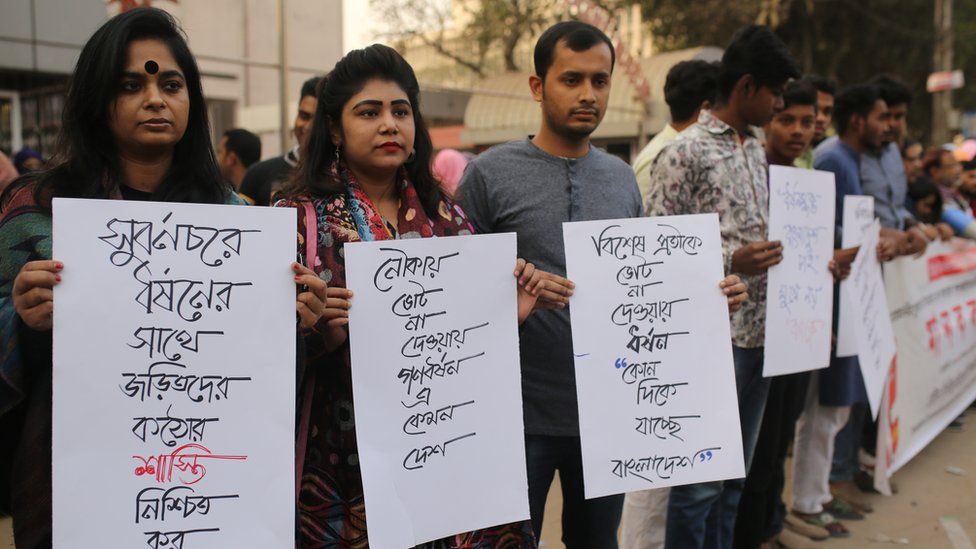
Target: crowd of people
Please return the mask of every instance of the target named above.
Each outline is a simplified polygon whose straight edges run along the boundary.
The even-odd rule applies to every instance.
[[[663,92],[672,117],[630,166],[589,142],[608,108],[615,58],[613,42],[593,25],[572,21],[556,23],[536,42],[529,91],[543,113],[537,133],[525,139],[496,146],[476,156],[449,150],[435,152],[419,103],[420,85],[410,65],[394,50],[381,44],[350,52],[325,75],[303,84],[294,129],[296,145],[282,155],[261,162],[261,140],[245,129],[228,130],[212,148],[199,71],[177,23],[165,11],[142,7],[111,18],[84,46],[71,81],[57,151],[47,163],[6,183],[0,203],[0,506],[12,515],[17,547],[27,549],[51,545],[51,404],[53,287],[59,283],[65,266],[51,255],[51,199],[61,197],[272,206],[297,209],[296,331],[301,341],[298,371],[296,534],[301,547],[368,547],[368,530],[355,430],[347,315],[356,300],[346,288],[343,247],[347,242],[504,232],[518,233],[517,281],[527,477],[531,520],[460,534],[423,545],[432,548],[536,547],[550,486],[558,471],[563,496],[562,536],[567,548],[616,548],[642,548],[811,547],[811,541],[850,535],[843,523],[869,514],[874,433],[856,357],[833,357],[827,370],[769,378],[762,377],[767,270],[782,261],[784,244],[768,240],[768,165],[787,165],[830,171],[836,180],[836,251],[825,267],[838,282],[846,278],[858,248],[840,248],[844,195],[872,195],[882,228],[876,253],[881,260],[923,254],[929,242],[958,236],[976,238],[976,165],[968,147],[925,147],[907,137],[906,117],[912,98],[908,86],[883,74],[840,89],[829,79],[803,73],[785,45],[768,27],[748,26],[734,34],[720,62],[688,61],[671,68]],[[726,278],[714,281],[728,298],[737,393],[747,477],[585,500],[569,312],[575,285],[567,278],[561,227],[563,222],[718,212]],[[783,502],[789,448],[793,451],[792,503]],[[306,254],[307,227],[315,229],[318,248]]]

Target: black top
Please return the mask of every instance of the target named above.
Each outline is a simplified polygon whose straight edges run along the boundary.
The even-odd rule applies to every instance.
[[[152,193],[140,190],[124,185],[120,185],[120,192],[124,200],[147,201],[151,200]]]
[[[294,166],[297,162],[297,155],[294,148],[284,155],[271,158],[252,165],[248,170],[240,186],[239,193],[242,197],[255,205],[264,206],[270,206],[271,195],[290,177]]]

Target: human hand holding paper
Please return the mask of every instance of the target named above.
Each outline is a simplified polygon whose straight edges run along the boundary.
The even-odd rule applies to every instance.
[[[727,297],[729,306],[729,312],[733,313],[740,309],[749,297],[747,284],[740,279],[737,275],[729,275],[720,282],[719,286]]]
[[[51,330],[53,323],[53,288],[61,279],[60,273],[63,269],[63,263],[51,260],[32,261],[25,264],[15,279],[12,292],[13,303],[18,314],[27,326],[38,331],[44,331]]]
[[[546,282],[546,287],[540,293],[537,308],[542,309],[564,309],[569,303],[569,298],[573,295],[575,287],[574,283],[568,279],[548,272],[542,271],[542,277]]]
[[[781,262],[783,258],[783,247],[781,241],[758,241],[747,244],[733,253],[731,268],[732,272],[748,275],[755,275],[763,273],[771,267]]]
[[[535,268],[534,264],[526,262],[523,258],[518,258],[514,274],[518,281],[517,287],[518,303],[517,309],[518,313],[518,320],[520,324],[534,311],[538,303],[539,293],[546,287],[546,283],[543,279],[544,272]]]

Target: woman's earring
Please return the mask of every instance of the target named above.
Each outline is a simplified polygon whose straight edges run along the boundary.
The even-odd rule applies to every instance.
[[[341,152],[341,144],[335,146],[335,156],[334,161],[332,165],[331,171],[334,176],[338,176],[339,172],[339,168]]]

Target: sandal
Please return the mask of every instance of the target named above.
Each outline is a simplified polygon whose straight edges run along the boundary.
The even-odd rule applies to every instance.
[[[848,502],[835,496],[832,500],[823,506],[825,512],[829,513],[838,519],[845,520],[856,520],[854,521],[864,520],[865,516],[853,507],[854,506]]]
[[[874,511],[873,506],[867,497],[861,494],[852,481],[848,482],[830,483],[830,491],[832,496],[840,499],[849,504],[858,512],[862,514],[868,514]]]
[[[829,532],[831,537],[845,538],[851,535],[850,531],[840,522],[829,513],[824,512],[813,514],[804,514],[793,511],[793,514],[805,522],[818,527],[823,528]]]

